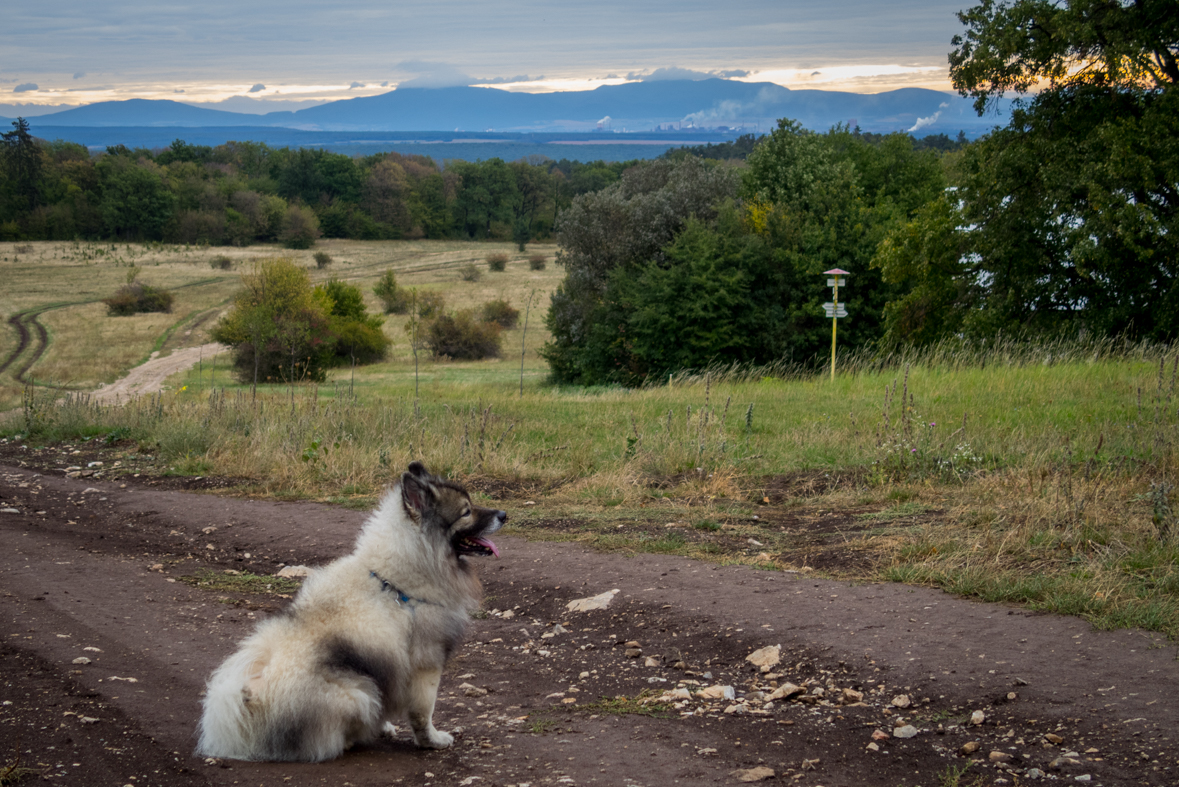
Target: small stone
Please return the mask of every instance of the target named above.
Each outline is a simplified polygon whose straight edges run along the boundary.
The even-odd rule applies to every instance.
[[[79,721],[84,724],[93,724],[99,722],[99,718],[84,716],[80,716]]]
[[[606,609],[613,599],[615,595],[619,593],[620,589],[614,589],[592,597],[579,599],[567,603],[566,609],[573,612],[585,612]]]
[[[863,701],[863,693],[849,688],[845,688],[841,690],[840,701],[844,704],[853,704]]]
[[[984,712],[980,710],[972,712],[970,719],[970,725],[977,726],[983,724],[986,718]]]
[[[625,656],[628,658],[637,658],[642,656],[642,652],[641,648],[627,648],[625,651]]]
[[[584,680],[589,678],[590,677],[590,673],[588,671],[584,671],[579,674],[579,679]]]
[[[80,656],[72,660],[73,664],[82,665],[91,664],[91,659],[84,656]]]
[[[500,617],[504,619],[510,619],[514,618],[516,613],[512,610],[507,610],[501,613]]]
[[[908,708],[911,704],[910,696],[903,694],[892,697],[891,703],[892,705],[899,708]]]
[[[760,766],[752,769],[732,771],[731,775],[741,782],[759,782],[764,780],[773,778],[775,775],[775,771],[769,767]]]
[[[731,700],[735,699],[735,689],[731,686],[727,686],[715,685],[704,688],[697,692],[697,696],[706,699],[720,699]]]
[[[213,526],[208,526],[204,528],[203,527],[201,532],[206,535],[211,534],[217,531],[217,527]]]
[[[871,736],[874,741],[885,740],[889,739],[892,736],[887,732],[880,729],[875,729]]]
[[[630,649],[641,648],[641,643],[636,640],[632,640],[624,643],[624,647]]]
[[[745,660],[750,663],[760,668],[765,672],[780,663],[780,646],[774,645],[761,648],[748,655]]]
[[[1079,775],[1073,778],[1078,782],[1087,782],[1091,781],[1091,775],[1087,774]]]
[[[165,566],[161,563],[157,563],[152,565],[149,570],[153,571],[162,572]]]
[[[871,741],[865,748],[871,751],[879,751],[879,747],[877,743]]]
[[[1008,763],[1013,759],[1012,755],[1006,752],[994,750],[988,754],[988,760],[993,763]]]
[[[485,688],[477,687],[469,683],[464,683],[459,686],[459,690],[467,697],[481,697],[488,694],[488,690]]]
[[[768,698],[769,700],[788,699],[794,696],[805,694],[805,688],[789,682],[785,682],[772,692]]]
[[[1063,756],[1057,758],[1050,762],[1048,767],[1053,770],[1060,770],[1069,767],[1077,766],[1081,764],[1080,760],[1067,756]]]
[[[918,733],[917,728],[911,725],[905,725],[894,729],[892,733],[893,737],[905,739],[915,737]]]
[[[647,656],[644,662],[644,667],[661,667],[661,661],[658,657],[652,656]]]
[[[1044,772],[1037,768],[1030,768],[1025,774],[1026,778],[1033,780],[1037,780],[1043,778]]]
[[[968,756],[977,752],[981,749],[981,744],[977,741],[967,741],[961,748],[959,753],[963,756]]]
[[[1054,745],[1059,745],[1064,742],[1062,737],[1054,733],[1049,733],[1044,736],[1044,738],[1046,741]]]
[[[303,565],[293,565],[282,568],[276,575],[284,578],[305,578],[311,575],[313,569]]]

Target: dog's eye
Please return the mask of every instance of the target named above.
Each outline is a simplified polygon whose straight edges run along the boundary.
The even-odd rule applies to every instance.
[[[471,509],[467,508],[469,509],[465,509],[461,516],[463,519],[471,514]]]

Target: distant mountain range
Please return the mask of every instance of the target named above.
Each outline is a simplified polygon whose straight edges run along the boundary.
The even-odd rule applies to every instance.
[[[594,90],[531,94],[477,87],[405,88],[375,96],[346,99],[296,111],[249,114],[196,107],[175,101],[138,99],[97,103],[36,116],[33,133],[39,128],[202,128],[265,127],[306,131],[359,132],[455,131],[466,132],[636,132],[706,130],[728,134],[769,131],[780,117],[790,118],[813,130],[824,130],[840,122],[874,132],[908,131],[919,137],[933,132],[954,135],[962,129],[971,139],[1006,121],[1006,113],[978,118],[967,99],[948,93],[912,87],[873,95],[814,90],[791,90],[775,84],[710,79],[697,81],[651,81],[599,87]],[[11,118],[0,118],[6,127]]]

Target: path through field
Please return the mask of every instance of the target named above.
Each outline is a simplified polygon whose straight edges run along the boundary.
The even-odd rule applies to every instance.
[[[92,401],[103,404],[124,403],[140,396],[160,391],[165,380],[172,375],[196,365],[203,360],[211,364],[216,356],[223,369],[228,373],[228,347],[217,342],[203,345],[178,349],[166,356],[159,356],[154,353],[148,361],[134,368],[124,377],[95,391],[92,395]]]
[[[191,754],[204,679],[256,622],[289,602],[274,591],[249,593],[206,582],[238,576],[227,571],[272,575],[284,564],[322,564],[348,551],[364,514],[318,504],[237,499],[209,493],[219,479],[109,477],[101,455],[2,443],[0,461],[0,768],[15,762],[56,783],[68,785],[507,785],[716,785],[763,778],[767,783],[858,787],[969,784],[1173,785],[1179,782],[1179,666],[1174,645],[1141,631],[1098,632],[1081,620],[959,599],[934,590],[891,584],[847,584],[798,574],[705,564],[674,556],[602,554],[574,545],[504,537],[501,558],[479,560],[486,603],[443,679],[436,720],[440,729],[462,729],[454,748],[441,752],[416,750],[405,732],[321,765],[205,761]],[[573,613],[568,602],[618,589],[608,609]],[[765,646],[780,646],[778,663],[760,671],[745,658]],[[511,513],[523,500],[496,502]]]

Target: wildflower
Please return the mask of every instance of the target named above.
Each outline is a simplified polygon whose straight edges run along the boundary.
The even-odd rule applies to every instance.
[[[911,449],[911,453],[916,453],[917,451],[917,449],[913,448]]]

